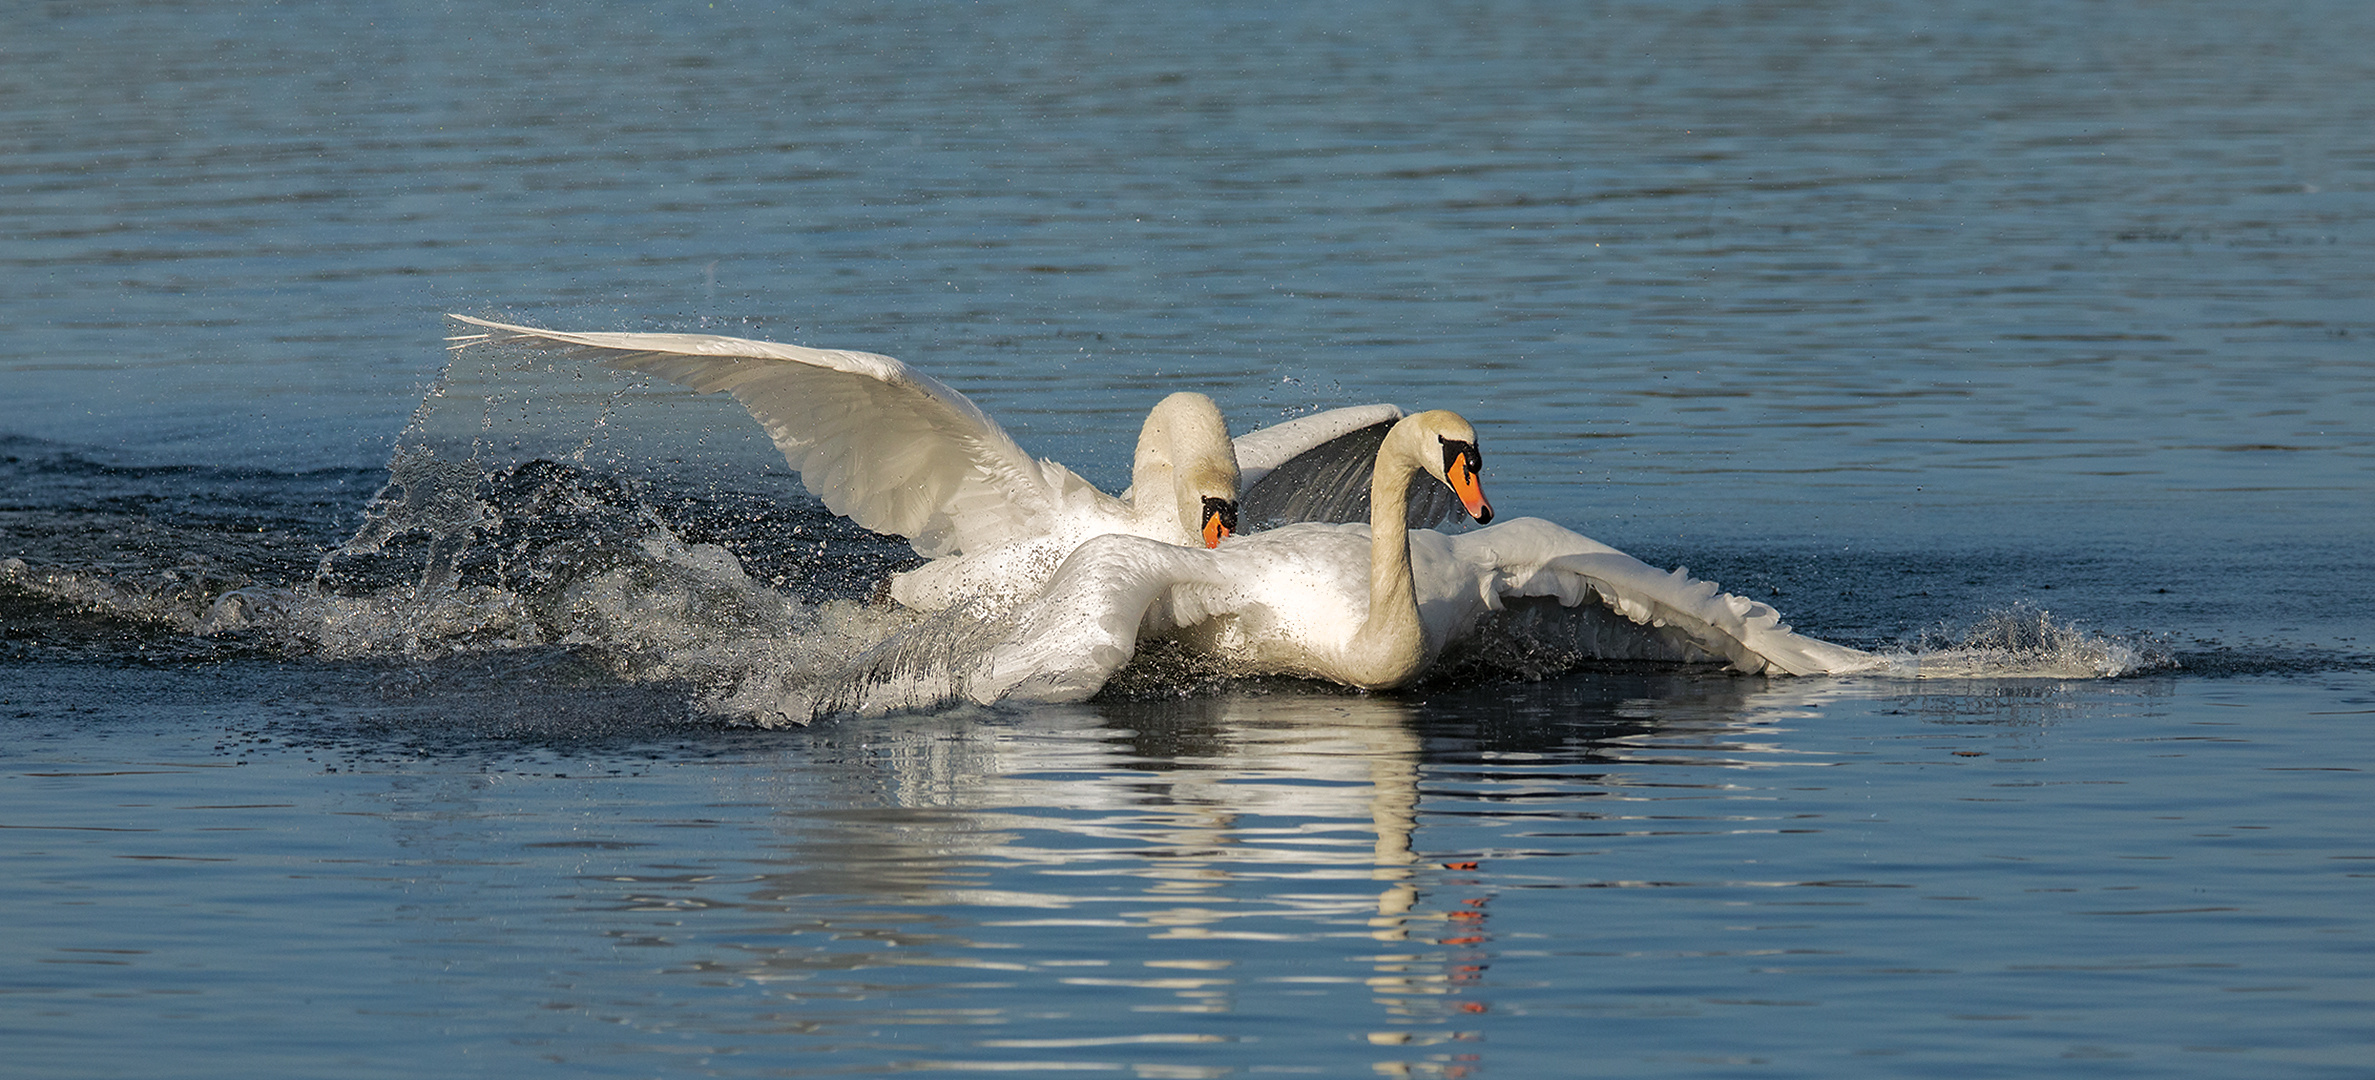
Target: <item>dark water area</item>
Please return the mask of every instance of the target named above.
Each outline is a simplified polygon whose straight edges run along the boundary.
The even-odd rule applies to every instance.
[[[2061,4],[780,5],[20,4],[0,13],[0,881],[0,1074],[42,1076],[1107,1074],[1137,1076],[2358,1076],[2375,1057],[2375,848],[2360,823],[2375,790],[2375,10],[2359,4]],[[1640,663],[1462,669],[1389,695],[1286,680],[1174,680],[1158,666],[1077,707],[975,707],[757,729],[741,709],[774,673],[817,670],[908,624],[876,594],[913,551],[827,514],[734,404],[572,366],[446,350],[447,311],[567,329],[711,332],[897,355],[975,399],[1027,448],[1118,490],[1146,407],[1174,389],[1212,394],[1237,430],[1371,400],[1456,409],[1477,423],[1492,499],[1775,606],[1803,633],[1897,657],[1982,656],[1964,676],[1769,678]],[[414,448],[457,445],[476,455],[434,485]]]

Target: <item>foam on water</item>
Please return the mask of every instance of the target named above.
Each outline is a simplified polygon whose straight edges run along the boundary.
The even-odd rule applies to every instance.
[[[275,585],[217,566],[114,572],[103,566],[34,565],[16,557],[0,562],[0,581],[59,606],[149,628],[148,637],[179,638],[182,649],[226,648],[325,661],[438,661],[473,653],[546,648],[585,650],[623,680],[687,684],[705,709],[734,719],[761,719],[802,682],[826,677],[913,618],[890,606],[837,599],[811,602],[757,581],[725,546],[688,542],[644,506],[595,517],[481,502],[461,526],[436,532],[425,521],[402,522],[401,503],[379,506],[360,543],[330,552],[314,580]],[[506,470],[484,479],[490,493],[510,488],[520,474]],[[577,478],[546,464],[543,493]],[[579,527],[523,540],[523,529],[559,524]]]
[[[2178,664],[2165,644],[2149,639],[2131,639],[2090,630],[2074,623],[2058,620],[2046,609],[2020,604],[1984,613],[1963,626],[1936,626],[1902,647],[1880,653],[1886,664],[1876,672],[1899,678],[1930,679],[2113,678],[2173,668]]]

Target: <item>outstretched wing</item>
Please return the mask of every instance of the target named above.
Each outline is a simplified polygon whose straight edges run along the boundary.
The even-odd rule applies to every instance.
[[[1389,430],[1405,413],[1396,405],[1380,404],[1342,408],[1299,418],[1235,439],[1244,489],[1239,511],[1248,529],[1270,528],[1299,521],[1366,523],[1370,512],[1370,484],[1377,452]],[[1431,528],[1452,519],[1461,509],[1456,494],[1439,483],[1414,484],[1410,489],[1407,521],[1411,528]]]
[[[974,403],[944,384],[891,357],[711,335],[554,331],[452,315],[454,319],[493,331],[456,337],[455,349],[493,340],[562,347],[590,355],[606,366],[654,375],[702,393],[730,392],[765,429],[804,483],[829,509],[875,531],[908,537],[927,558],[963,552],[1027,537],[1048,528],[1066,487],[1081,483],[1061,466],[1035,461]]]
[[[1882,657],[1797,633],[1767,604],[1721,591],[1714,583],[1690,577],[1685,570],[1662,571],[1622,552],[1541,519],[1520,518],[1448,539],[1450,549],[1462,566],[1491,568],[1492,607],[1517,596],[1551,597],[1567,608],[1596,601],[1632,623],[1643,635],[1636,645],[1606,650],[1606,658],[1716,659],[1746,673],[1805,675],[1850,673],[1882,667]]]

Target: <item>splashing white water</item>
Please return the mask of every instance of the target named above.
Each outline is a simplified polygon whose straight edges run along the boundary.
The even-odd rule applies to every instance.
[[[1912,679],[1985,678],[2112,678],[2173,666],[2168,650],[2153,642],[2121,639],[2055,619],[2050,612],[2026,604],[1987,613],[1965,627],[1926,630],[1903,648],[1881,654],[1887,664],[1873,673]]]

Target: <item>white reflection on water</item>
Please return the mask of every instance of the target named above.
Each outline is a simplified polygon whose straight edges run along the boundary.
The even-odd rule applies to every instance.
[[[1552,1076],[1582,1039],[1636,1064],[1689,1048],[1792,1062],[1805,1075],[1852,1048],[1938,1068],[2105,1045],[2167,1063],[2193,1045],[2262,1046],[2274,1031],[2328,1056],[2353,1045],[2328,1029],[2364,975],[2342,934],[2362,931],[2364,835],[2349,824],[2366,754],[2348,717],[2364,711],[2364,678],[2278,692],[2214,679],[1925,683],[1753,679],[1651,671],[1383,698],[1256,686],[1228,696],[830,724],[796,732],[653,727],[571,741],[552,727],[519,729],[480,679],[428,683],[361,729],[343,718],[192,734],[164,676],[140,684],[160,719],[20,735],[1,836],[27,871],[0,886],[25,919],[24,954],[50,965],[8,991],[48,1019],[25,1045],[42,1064],[135,1023],[166,1047],[217,1046],[228,1029],[279,1048],[322,1037],[369,1047],[436,1033],[451,1065],[529,1045],[558,1065],[677,1062],[703,1073],[791,1075],[891,1069],[1108,1070],[1206,1076],[1258,1067],[1442,1075],[1486,1066]],[[651,703],[518,666],[501,676],[555,715],[604,715],[613,728]],[[11,700],[38,710],[52,691],[29,669]],[[265,665],[221,672],[267,692]],[[2289,696],[2286,716],[2232,709]],[[213,675],[185,693],[218,701]]]
[[[1489,748],[1494,780],[1430,772],[1422,702],[1346,695],[1270,693],[1041,711],[1024,717],[914,717],[814,732],[797,769],[735,774],[711,804],[765,826],[729,850],[630,856],[611,872],[587,872],[573,904],[592,930],[622,943],[667,949],[663,997],[700,997],[705,1022],[661,1008],[628,1023],[796,1035],[844,1050],[889,1027],[950,1053],[1235,1042],[1282,1006],[1371,1047],[1419,1047],[1474,1040],[1493,943],[1492,904],[1499,888],[1556,881],[1549,866],[1521,867],[1577,820],[1606,835],[1774,831],[1769,801],[1707,772],[1819,763],[1761,736],[1774,717],[1801,716],[1827,695],[1805,683],[1698,678],[1672,711],[1655,698],[1620,701],[1588,730],[1590,770],[1576,773],[1577,754]],[[1432,799],[1440,812],[1523,826],[1505,849],[1455,850],[1427,842],[1420,807]],[[1051,1062],[935,1058],[912,1067],[1053,1068]],[[999,1032],[993,1037],[919,1036],[949,1026]],[[1674,814],[1676,794],[1727,808]],[[1379,1067],[1441,1070],[1446,1063],[1412,1059]],[[1559,767],[1528,777],[1529,760]],[[1662,727],[1654,712],[1687,714]]]
[[[1404,704],[1375,698],[1235,696],[1136,711],[1147,725],[1116,728],[1090,712],[1033,716],[1024,731],[997,728],[894,741],[902,750],[883,760],[886,805],[824,814],[824,830],[811,818],[779,850],[787,867],[746,878],[740,910],[807,917],[771,931],[799,936],[799,944],[743,944],[697,970],[744,977],[794,1002],[841,1002],[866,991],[817,973],[956,965],[1047,983],[1061,997],[1119,995],[1135,1015],[1232,1013],[1246,980],[1281,978],[1298,987],[1370,985],[1388,1015],[1409,1014],[1405,996],[1446,990],[1440,972],[1412,975],[1404,958],[1376,960],[1371,975],[1275,976],[1238,971],[1247,945],[1324,942],[1351,937],[1396,944],[1446,925],[1446,912],[1421,910],[1413,842],[1421,751]],[[1007,1048],[1180,1040],[1159,1034],[982,1042]],[[888,1013],[869,1012],[837,1023],[880,1023]],[[1061,955],[1090,941],[1105,943],[1088,955]],[[1407,1035],[1379,1031],[1362,1037],[1399,1042]],[[1003,1008],[967,1022],[993,1023]]]

